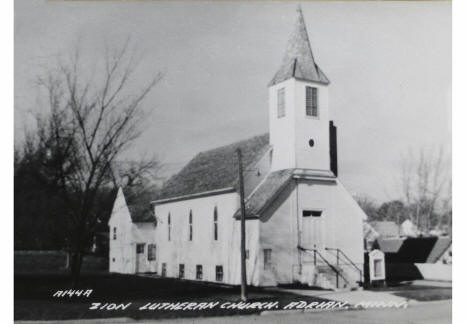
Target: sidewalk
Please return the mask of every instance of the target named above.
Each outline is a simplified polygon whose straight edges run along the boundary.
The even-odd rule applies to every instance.
[[[38,321],[34,322],[26,321],[17,321],[16,324],[44,323],[51,324],[70,324],[74,323],[97,324],[113,324],[121,323],[144,324],[214,324],[222,323],[227,324],[241,324],[245,323],[268,324],[282,324],[286,323],[305,324],[331,324],[392,324],[396,323],[403,324],[451,324],[451,308],[452,304],[450,299],[433,303],[421,303],[405,309],[376,309],[336,312],[323,312],[309,313],[301,312],[279,313],[267,316],[251,315],[215,317],[184,318],[162,319],[153,320],[149,319],[137,320],[121,318],[114,318],[95,320],[46,321]]]
[[[443,281],[425,280],[413,280],[415,281],[411,281],[411,285],[414,286],[424,286],[437,287],[452,288],[452,281]]]
[[[280,289],[286,292],[304,296],[319,297],[335,301],[343,302],[347,302],[353,305],[360,303],[367,302],[373,302],[371,303],[380,302],[398,304],[411,301],[409,299],[402,297],[396,296],[389,292],[371,291],[366,290],[344,291],[329,291],[317,290],[295,289]]]

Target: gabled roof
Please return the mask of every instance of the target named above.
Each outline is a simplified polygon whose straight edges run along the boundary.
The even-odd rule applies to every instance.
[[[156,221],[156,219],[152,211],[151,206],[150,204],[136,204],[132,205],[127,206],[130,212],[131,217],[133,223],[152,223]]]
[[[281,66],[269,84],[269,87],[273,85],[294,77],[298,79],[326,84],[328,84],[329,80],[315,62],[309,40],[306,26],[304,20],[301,8],[298,6],[296,20],[293,33],[291,34]]]
[[[378,246],[381,251],[385,253],[396,253],[399,251],[405,240],[405,238],[388,238],[380,239],[380,238],[376,241],[378,241]]]
[[[132,188],[124,187],[123,186],[122,191],[133,223],[151,223],[157,221],[152,210],[151,205],[149,202],[149,199],[152,195],[151,191],[145,190],[136,190]]]
[[[193,158],[179,173],[171,177],[164,185],[157,199],[161,200],[197,194],[231,187],[233,190],[237,189],[238,179],[238,163],[236,149],[240,148],[242,152],[243,162],[244,169],[248,169],[250,165],[254,164],[270,149],[269,140],[269,133],[265,134],[200,153]]]
[[[442,256],[450,247],[452,243],[452,241],[450,237],[438,237],[438,238],[430,254],[427,259],[426,263],[434,263],[438,261]]]
[[[288,184],[293,175],[294,169],[286,169],[278,171],[270,173],[258,187],[254,191],[251,196],[246,199],[246,218],[256,218],[260,216],[263,210],[273,202]],[[241,217],[240,216],[240,210],[233,215],[237,218]]]

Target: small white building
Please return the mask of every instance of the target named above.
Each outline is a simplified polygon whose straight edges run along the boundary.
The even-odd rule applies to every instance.
[[[158,226],[137,224],[125,213],[110,219],[112,243],[112,225],[117,228],[117,241],[111,244],[111,257],[120,249],[131,257],[119,266],[129,272],[141,271],[136,251],[136,246],[155,244],[155,259],[150,267],[162,276],[224,283],[236,285],[240,284],[240,203],[236,149],[240,148],[243,155],[247,217],[246,228],[247,282],[253,286],[266,286],[298,282],[323,287],[334,287],[338,276],[338,286],[356,286],[361,277],[364,260],[363,225],[366,215],[338,179],[336,128],[329,118],[328,79],[314,60],[302,12],[298,7],[296,22],[281,66],[268,86],[269,96],[269,133],[201,153],[194,157],[182,170],[167,181],[158,199],[152,202]]]
[[[119,188],[117,191],[110,219],[108,223],[109,227],[109,271],[113,272],[131,274],[145,272],[157,272],[156,253],[156,239],[155,234],[156,220],[149,206],[133,205],[127,203],[123,189]]]

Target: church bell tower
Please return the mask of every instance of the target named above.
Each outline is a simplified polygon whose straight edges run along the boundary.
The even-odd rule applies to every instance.
[[[336,130],[329,118],[328,86],[330,81],[316,63],[311,48],[301,8],[299,6],[296,11],[296,19],[293,32],[290,37],[281,66],[268,85],[269,91],[269,115],[270,143],[273,147],[272,164],[272,171],[292,168],[337,175],[336,150]]]

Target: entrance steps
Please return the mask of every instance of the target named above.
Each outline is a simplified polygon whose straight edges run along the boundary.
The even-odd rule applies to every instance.
[[[317,265],[307,264],[302,266],[302,271],[296,274],[296,281],[310,287],[318,287],[324,289],[336,291],[346,291],[357,290],[361,288],[358,283],[353,281],[342,267],[335,265],[334,264],[332,269],[329,265]],[[339,273],[337,280],[337,270]]]

